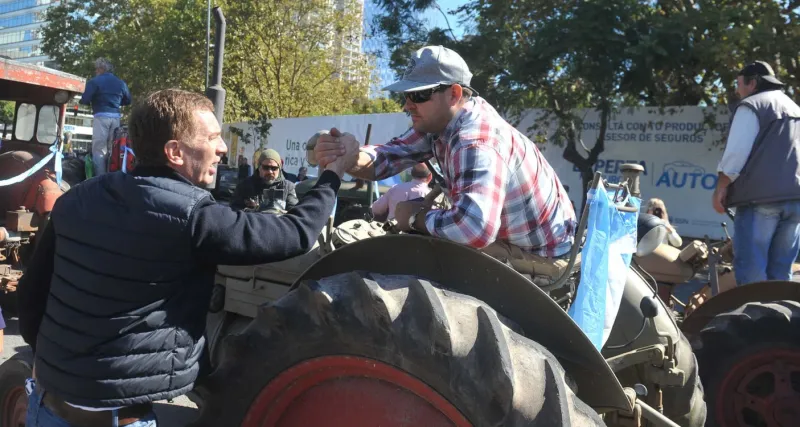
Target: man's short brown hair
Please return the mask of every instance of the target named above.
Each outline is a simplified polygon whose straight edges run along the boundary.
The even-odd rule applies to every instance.
[[[137,165],[166,165],[167,161],[164,151],[165,144],[171,140],[188,140],[194,137],[195,131],[195,120],[194,112],[198,110],[215,111],[212,102],[202,94],[176,89],[167,89],[152,93],[134,108],[129,121],[129,134]]]
[[[413,166],[411,170],[411,177],[418,179],[425,179],[432,175],[430,171],[425,163],[420,163]]]

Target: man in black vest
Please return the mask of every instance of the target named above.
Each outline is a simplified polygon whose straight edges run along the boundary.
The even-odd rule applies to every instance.
[[[736,207],[734,245],[734,269],[738,285],[768,280],[791,280],[791,267],[800,250],[800,139],[800,107],[780,90],[785,85],[777,79],[771,67],[765,62],[757,61],[744,67],[737,77],[737,93],[741,100],[735,111],[725,151],[718,167],[718,183],[713,198],[714,209],[721,214],[728,207]]]
[[[238,212],[217,203],[203,187],[214,181],[216,165],[227,150],[210,101],[202,95],[178,90],[164,90],[150,96],[132,112],[129,132],[138,162],[134,174],[117,172],[94,178],[74,187],[57,201],[19,289],[20,332],[35,351],[33,390],[29,397],[28,426],[156,426],[151,402],[186,394],[197,378],[204,341],[205,320],[217,264],[249,265],[279,261],[304,253],[311,248],[332,211],[345,164],[329,165],[315,185],[295,207],[282,216]]]

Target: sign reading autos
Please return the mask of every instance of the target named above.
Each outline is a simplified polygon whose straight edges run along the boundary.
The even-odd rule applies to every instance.
[[[617,182],[621,179],[620,166],[626,163],[639,163],[646,169],[642,178],[642,197],[646,200],[653,197],[663,199],[668,209],[671,222],[682,236],[699,238],[706,234],[717,239],[724,236],[720,223],[727,220],[725,216],[718,214],[712,209],[711,198],[717,179],[717,165],[722,155],[723,137],[729,122],[728,110],[724,108],[705,111],[714,114],[716,124],[708,125],[704,123],[704,109],[700,107],[671,107],[662,113],[659,109],[643,107],[634,109],[624,109],[613,116],[608,124],[605,140],[605,149],[594,166],[595,171],[599,171],[611,182]],[[557,146],[551,141],[540,147],[564,183],[570,187],[570,196],[577,206],[580,202],[582,189],[578,169],[563,158],[563,146]],[[600,125],[598,112],[585,112],[580,137],[590,150],[597,140]],[[535,112],[520,124],[519,129],[526,130],[536,118]]]

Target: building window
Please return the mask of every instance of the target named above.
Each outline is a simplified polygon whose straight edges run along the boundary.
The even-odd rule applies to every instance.
[[[0,4],[0,14],[3,14],[17,11],[35,7],[43,5],[56,4],[61,2],[58,0],[18,0]]]

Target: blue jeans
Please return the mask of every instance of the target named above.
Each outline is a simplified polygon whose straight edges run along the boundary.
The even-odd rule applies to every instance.
[[[734,270],[738,286],[750,283],[768,280],[792,280],[792,266],[800,250],[800,201],[787,202],[740,207],[736,211],[734,226],[735,233],[733,241],[734,249]]]
[[[93,117],[93,130],[91,151],[94,170],[94,176],[98,176],[107,173],[111,149],[113,142],[114,129],[120,126],[120,119],[109,117]]]
[[[77,427],[60,418],[54,414],[42,404],[42,393],[40,388],[35,388],[32,380],[28,380],[30,384],[26,384],[26,391],[28,394],[28,407],[26,417],[26,427]],[[151,412],[151,414],[131,424],[128,424],[124,427],[157,427],[156,414]],[[116,416],[109,427],[118,427],[118,420]]]

